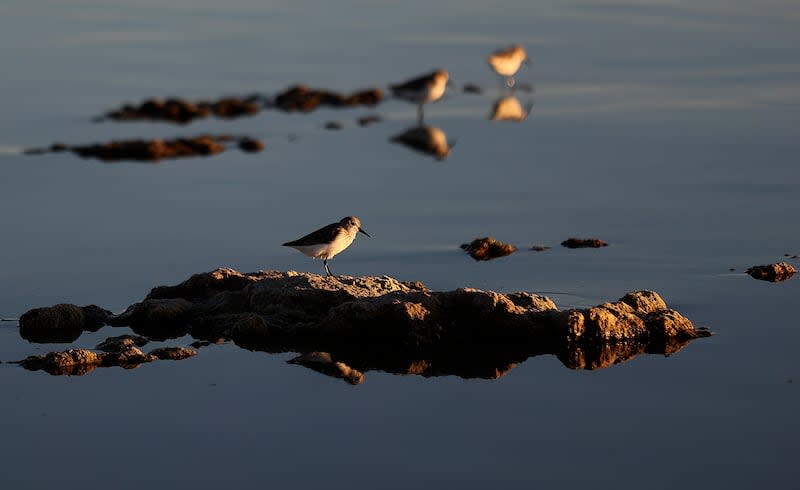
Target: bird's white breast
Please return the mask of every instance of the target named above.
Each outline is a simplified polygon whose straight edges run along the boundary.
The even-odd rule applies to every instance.
[[[342,230],[332,242],[310,245],[303,245],[291,246],[306,255],[313,258],[328,260],[344,250],[355,240],[355,233],[349,233]]]
[[[437,100],[441,98],[445,92],[446,88],[447,80],[440,78],[429,87],[427,95],[426,102],[432,102]]]
[[[494,70],[500,75],[505,76],[512,76],[518,71],[523,60],[523,58],[516,56],[504,56],[494,55],[489,58],[489,63]]]

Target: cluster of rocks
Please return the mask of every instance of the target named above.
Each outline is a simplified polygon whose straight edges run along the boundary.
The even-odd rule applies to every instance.
[[[149,339],[167,339],[189,334],[200,341],[214,342],[229,338],[242,348],[272,352],[305,352],[291,362],[358,384],[363,380],[363,373],[370,370],[411,374],[493,378],[501,375],[533,355],[555,354],[570,367],[595,369],[643,353],[670,354],[695,338],[711,335],[666,305],[656,293],[644,291],[630,293],[618,301],[586,309],[559,310],[549,298],[524,292],[505,294],[468,288],[442,292],[429,291],[422,283],[398,281],[389,277],[327,277],[306,273],[270,271],[244,274],[229,268],[195,275],[176,286],[155,287],[143,301],[132,305],[119,315],[102,314],[103,321],[114,326],[126,326]],[[59,364],[74,373],[75,366],[127,365],[136,362],[147,362],[160,353],[139,354],[141,338],[129,337],[113,344],[108,353],[69,351],[26,359],[23,366],[57,372]],[[86,313],[97,307],[57,306],[33,310],[20,318],[20,328],[29,331],[96,327]]]
[[[202,119],[213,115],[220,118],[228,119],[254,115],[261,111],[265,103],[263,97],[255,94],[244,98],[236,97],[227,97],[212,101],[198,101],[194,102],[179,98],[169,98],[165,100],[155,98],[146,100],[139,104],[126,104],[119,108],[109,111],[96,120],[109,119],[119,121],[164,121],[182,124],[188,123],[196,119]]]
[[[135,368],[142,364],[160,360],[180,360],[196,355],[196,351],[186,347],[163,347],[155,349],[146,354],[138,348],[145,345],[149,342],[147,338],[136,336],[125,335],[109,338],[95,347],[98,351],[86,349],[70,349],[37,356],[30,356],[18,363],[28,370],[43,370],[53,375],[83,375],[99,367],[119,366],[128,369]]]
[[[264,145],[261,141],[248,137],[236,137],[229,135],[211,135],[206,134],[193,137],[164,140],[160,139],[144,140],[140,139],[115,141],[85,145],[68,146],[60,143],[54,144],[47,148],[35,148],[26,150],[25,154],[39,154],[53,152],[69,151],[83,158],[94,158],[108,162],[113,162],[125,160],[155,162],[165,159],[172,159],[201,156],[209,156],[225,151],[227,144],[235,140],[241,150],[247,152],[258,152],[264,149]]]
[[[296,85],[277,95],[272,102],[275,107],[286,112],[310,112],[321,106],[338,107],[373,106],[381,102],[384,97],[383,92],[377,88],[368,89],[349,94],[343,94],[322,89],[312,89],[302,85]]]

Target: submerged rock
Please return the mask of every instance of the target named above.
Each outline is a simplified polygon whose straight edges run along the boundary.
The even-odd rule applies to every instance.
[[[81,307],[69,304],[58,304],[53,306],[32,309],[21,316],[19,321],[20,335],[25,339],[31,342],[42,343],[60,343],[71,342],[77,339],[83,331],[96,331],[102,326],[113,316],[111,312],[94,305],[89,305]]]
[[[476,84],[471,83],[467,83],[463,85],[462,89],[464,93],[469,94],[479,95],[483,93],[483,91],[482,87]]]
[[[273,102],[274,106],[281,110],[288,112],[300,111],[305,112],[310,112],[321,106],[340,107],[373,106],[381,102],[384,96],[381,90],[377,88],[368,89],[349,94],[342,94],[322,89],[311,89],[301,84],[290,88],[276,96]]]
[[[569,238],[561,243],[562,246],[569,248],[599,248],[608,246],[608,243],[602,240],[594,238],[583,239],[577,238]]]
[[[95,349],[107,352],[119,352],[127,350],[134,347],[141,347],[150,342],[147,338],[141,336],[127,335],[128,334],[114,337],[110,337],[96,346]]]
[[[531,247],[530,250],[538,252],[546,251],[552,247],[540,245],[535,245]]]
[[[324,128],[328,130],[340,130],[344,127],[342,123],[335,121],[330,121],[325,124]]]
[[[797,271],[791,264],[784,262],[755,266],[746,270],[747,274],[756,279],[772,282],[781,282],[790,279]]]
[[[517,247],[513,245],[500,242],[492,237],[483,237],[474,240],[468,244],[462,244],[460,247],[464,250],[474,259],[478,261],[482,260],[487,261],[496,258],[510,255],[516,251]]]
[[[220,269],[193,276],[179,285],[156,287],[143,301],[130,306],[125,312],[110,319],[110,324],[150,330],[150,335],[163,338],[188,333],[199,340],[232,339],[237,345],[251,350],[309,353],[292,362],[353,382],[362,382],[365,371],[380,370],[392,373],[496,378],[533,355],[555,354],[570,367],[594,368],[642,353],[668,354],[692,339],[711,335],[707,330],[694,328],[692,322],[667,306],[658,294],[650,291],[631,292],[614,303],[606,303],[590,308],[559,311],[549,298],[525,292],[505,294],[468,288],[442,292],[429,291],[422,283],[401,282],[389,277],[327,277],[307,273],[270,271],[244,274],[232,269]]]

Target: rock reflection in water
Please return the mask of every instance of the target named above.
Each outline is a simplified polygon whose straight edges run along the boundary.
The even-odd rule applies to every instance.
[[[401,144],[413,150],[423,154],[432,156],[440,161],[446,159],[455,143],[448,142],[445,132],[440,128],[433,126],[416,126],[407,129],[402,133],[395,135],[389,141]]]
[[[509,121],[520,122],[525,120],[528,116],[533,106],[533,102],[529,102],[524,106],[514,95],[511,95],[498,98],[495,102],[489,117],[493,121]]]

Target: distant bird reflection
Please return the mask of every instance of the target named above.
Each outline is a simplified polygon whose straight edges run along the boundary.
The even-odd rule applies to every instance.
[[[440,69],[433,72],[398,84],[394,84],[390,86],[392,92],[394,96],[416,104],[418,107],[418,125],[422,127],[424,119],[424,104],[428,102],[434,102],[440,99],[444,94],[449,80],[449,76],[447,71]]]
[[[416,126],[408,129],[401,133],[394,136],[389,141],[401,144],[415,151],[432,156],[440,161],[446,159],[455,143],[448,142],[445,132],[436,126]]]
[[[525,50],[521,45],[517,44],[505,49],[496,51],[488,57],[488,64],[497,74],[506,78],[505,84],[510,88],[513,88],[515,84],[514,76],[519,69],[522,63],[528,64],[532,63]]]
[[[489,116],[490,119],[496,121],[511,121],[520,122],[525,120],[528,116],[533,106],[533,102],[528,102],[524,107],[516,96],[504,96],[496,100]]]

